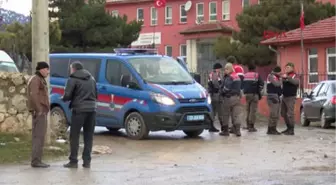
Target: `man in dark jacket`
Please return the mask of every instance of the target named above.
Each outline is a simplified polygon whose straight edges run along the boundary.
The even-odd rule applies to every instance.
[[[231,117],[234,132],[239,138],[241,135],[240,129],[241,119],[241,112],[242,114],[240,97],[241,93],[241,80],[237,74],[234,71],[233,65],[231,63],[227,63],[225,66],[225,75],[222,81],[222,84],[220,89],[221,91],[221,95],[223,99],[224,103],[222,103],[222,121],[223,119],[222,127],[222,131],[219,135],[225,136],[229,136],[228,123],[229,125],[229,118]]]
[[[248,68],[249,72],[245,73],[244,77],[243,86],[243,90],[246,97],[246,114],[247,112],[246,120],[247,128],[249,132],[255,132],[258,130],[254,127],[256,118],[256,114],[258,107],[258,101],[262,98],[262,94],[261,93],[264,87],[264,82],[261,77],[256,71],[255,73],[256,66],[253,64],[249,64]]]
[[[82,156],[84,168],[90,168],[91,160],[91,156],[93,137],[95,125],[96,117],[96,108],[97,94],[96,81],[88,71],[84,69],[82,64],[79,62],[75,62],[70,65],[71,71],[71,75],[67,82],[64,95],[62,99],[65,101],[70,101],[70,107],[72,111],[71,125],[70,130],[70,146],[71,152],[69,158],[70,162],[64,165],[64,167],[69,168],[78,168],[78,158],[77,160],[78,153],[80,132],[83,126],[84,144],[84,148]]]
[[[299,85],[299,79],[295,72],[294,71],[294,64],[289,62],[286,66],[285,71],[286,69],[285,73],[282,78],[283,78],[283,97],[281,105],[281,116],[283,117],[287,127],[286,131],[281,132],[286,135],[294,135],[295,119],[294,111],[295,107],[296,98],[297,94],[297,90]]]
[[[218,117],[218,121],[219,119],[220,124],[222,124],[222,115],[221,117],[222,112],[220,108],[222,102],[220,96],[219,91],[221,83],[221,73],[222,65],[218,63],[215,63],[213,67],[213,71],[209,74],[208,83],[208,91],[211,96],[211,101],[213,112],[213,120],[210,130],[209,128],[209,132],[219,132],[219,130],[215,128],[214,123],[214,121],[217,114]]]
[[[282,87],[281,89],[282,84],[281,75],[280,77],[281,72],[281,68],[277,65],[269,75],[268,74],[267,81],[267,100],[269,108],[270,114],[269,118],[267,134],[272,135],[280,135],[281,133],[277,131],[277,124],[279,120],[280,114],[280,106],[281,102],[280,97],[282,93]]]

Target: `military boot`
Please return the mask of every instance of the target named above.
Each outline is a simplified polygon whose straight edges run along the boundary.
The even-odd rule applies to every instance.
[[[239,137],[241,136],[240,125],[236,125],[234,126],[235,130],[235,134],[238,138]]]
[[[229,134],[230,133],[234,134],[235,132],[235,127],[233,126],[231,126],[229,130]]]
[[[248,132],[257,132],[257,130],[254,126],[254,124],[250,124],[248,130]]]
[[[282,131],[281,133],[285,134],[285,133],[289,132],[290,128],[290,125],[288,124],[285,125],[287,126],[286,130]]]
[[[219,134],[219,135],[224,136],[229,136],[228,126],[222,126],[222,130]]]
[[[282,133],[285,135],[295,135],[294,130],[294,129],[295,128],[291,127],[289,128],[288,128],[286,132]]]
[[[219,131],[216,127],[215,129],[214,123],[213,121],[210,127],[209,132],[219,132]]]
[[[276,127],[268,127],[267,134],[270,135],[281,135],[281,133],[277,131]]]

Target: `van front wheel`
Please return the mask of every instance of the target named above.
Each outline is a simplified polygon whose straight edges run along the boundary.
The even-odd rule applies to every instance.
[[[56,106],[52,108],[50,112],[51,124],[51,134],[52,138],[61,138],[65,139],[66,137],[66,133],[68,129],[69,125],[68,125],[66,117],[64,112],[61,107]]]
[[[205,130],[201,129],[200,130],[196,130],[186,131],[182,131],[189,137],[197,137],[202,134],[202,132]]]
[[[135,140],[139,140],[143,139],[147,137],[149,133],[149,131],[146,125],[142,116],[137,112],[132,112],[126,117],[125,122],[125,127],[126,133],[128,137]]]

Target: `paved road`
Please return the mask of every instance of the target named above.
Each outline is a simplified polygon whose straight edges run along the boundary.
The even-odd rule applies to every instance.
[[[135,141],[125,138],[123,133],[112,135],[106,132],[98,131],[95,140],[95,144],[108,146],[113,150],[112,154],[97,156],[93,157],[92,168],[88,170],[80,168],[73,170],[61,168],[64,161],[52,163],[52,167],[48,169],[31,169],[28,165],[12,166],[0,166],[0,185],[35,185],[39,183],[45,185],[106,185],[110,184],[121,185],[229,185],[326,185],[335,184],[335,129],[326,130],[314,127],[304,128],[296,127],[296,136],[266,136],[266,127],[262,127],[258,133],[248,133],[244,131],[241,139],[233,136],[227,138],[205,132],[198,139],[186,139],[182,132],[162,133],[162,132],[151,134],[149,140]]]

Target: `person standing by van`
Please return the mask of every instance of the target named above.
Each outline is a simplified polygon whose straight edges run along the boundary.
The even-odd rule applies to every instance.
[[[286,135],[294,135],[295,120],[294,111],[297,93],[297,89],[299,84],[299,79],[298,79],[296,74],[294,71],[294,64],[292,63],[288,63],[285,69],[285,73],[282,78],[283,78],[283,99],[281,105],[281,116],[283,117],[287,127],[286,131],[281,132]]]
[[[44,62],[38,62],[36,67],[36,71],[34,76],[28,81],[28,106],[33,118],[32,123],[32,153],[31,166],[35,168],[48,168],[50,165],[43,163],[42,160],[43,150],[47,128],[47,115],[50,109],[49,96],[48,87],[45,78],[47,78],[49,74],[49,67],[48,63]]]
[[[244,78],[243,85],[243,89],[246,99],[246,113],[247,113],[246,117],[246,121],[247,127],[249,132],[255,132],[258,130],[254,127],[255,125],[256,118],[256,114],[258,107],[258,102],[262,97],[261,93],[264,87],[264,83],[260,76],[256,71],[255,73],[256,66],[253,64],[249,64],[248,68],[249,72],[245,73]]]
[[[281,89],[282,84],[281,79],[281,68],[277,65],[269,75],[268,74],[267,81],[267,100],[269,108],[270,114],[269,118],[267,134],[272,135],[280,135],[281,133],[277,131],[277,124],[279,120],[280,114],[280,104],[281,102],[280,97],[282,93],[282,87]]]
[[[69,158],[70,162],[64,165],[65,168],[78,168],[78,158],[79,139],[81,130],[83,127],[84,143],[84,148],[82,156],[84,168],[90,168],[91,160],[91,155],[96,118],[96,104],[98,93],[97,94],[96,82],[92,75],[88,71],[84,69],[82,64],[78,60],[70,65],[71,73],[70,77],[67,82],[64,95],[62,98],[63,101],[70,101],[70,105],[69,105],[72,110],[72,114],[70,132],[70,154]]]
[[[222,65],[218,63],[215,63],[213,67],[213,71],[209,74],[208,83],[208,91],[211,96],[211,101],[213,112],[213,120],[210,130],[209,128],[209,132],[219,132],[219,131],[214,125],[214,121],[217,114],[217,116],[219,121],[222,126],[222,112],[220,108],[221,104],[221,100],[219,92],[220,87],[221,83],[221,74]]]
[[[229,118],[231,117],[232,122],[234,130],[234,132],[239,138],[241,135],[240,129],[241,119],[241,103],[240,99],[241,89],[241,80],[237,74],[234,71],[233,67],[231,63],[227,63],[224,70],[225,76],[224,74],[223,82],[220,89],[221,91],[221,95],[223,99],[224,103],[222,105],[222,116],[223,114],[222,130],[219,135],[225,136],[229,136],[229,128],[228,130],[229,122]]]

